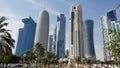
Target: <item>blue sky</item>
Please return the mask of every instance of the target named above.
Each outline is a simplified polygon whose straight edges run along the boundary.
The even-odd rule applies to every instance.
[[[94,20],[94,41],[95,45],[96,55],[98,59],[102,59],[103,61],[103,46],[101,30],[100,17],[106,14],[110,9],[114,9],[117,5],[119,2],[120,4],[120,0],[1,0],[0,3],[0,16],[5,16],[9,18],[8,22],[9,21],[10,22],[8,27],[6,27],[12,30],[12,32],[11,33],[13,37],[16,41],[17,42],[18,29],[23,27],[23,23],[21,21],[22,18],[25,18],[31,16],[37,23],[37,18],[40,11],[44,9],[48,10],[48,11],[50,15],[50,34],[52,34],[54,28],[53,25],[55,25],[56,21],[56,17],[61,13],[65,14],[67,18],[66,25],[66,41],[68,46],[68,21],[69,13],[69,9],[72,4],[81,4],[82,6],[83,20],[90,19]],[[120,15],[120,11],[118,9],[118,15]]]

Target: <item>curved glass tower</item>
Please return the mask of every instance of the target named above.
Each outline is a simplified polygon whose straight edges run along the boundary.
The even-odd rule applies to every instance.
[[[95,53],[94,44],[93,31],[94,21],[89,19],[90,20],[86,20],[84,23],[84,28],[85,32],[84,30],[85,34],[84,33],[85,37],[85,46],[84,44],[85,50],[85,57],[90,59],[95,60],[96,58]]]

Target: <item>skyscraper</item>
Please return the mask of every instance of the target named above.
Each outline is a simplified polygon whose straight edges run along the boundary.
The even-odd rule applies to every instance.
[[[40,13],[38,17],[38,20],[36,28],[35,39],[35,43],[34,44],[38,43],[42,44],[45,49],[47,50],[48,41],[49,29],[49,15],[47,11],[45,10],[44,10],[41,12]]]
[[[55,27],[53,31],[54,31],[53,34],[53,44],[52,48],[54,53],[56,52],[56,40],[57,36],[56,38],[57,34],[56,36],[57,31],[56,33],[57,29],[57,24],[55,24]]]
[[[20,55],[21,54],[20,50],[21,51],[22,44],[21,46],[22,42],[22,40],[23,28],[20,28],[19,30],[17,43],[16,49],[16,53],[15,51],[16,55]]]
[[[52,49],[53,45],[53,35],[49,35],[48,46],[48,50],[49,52],[53,52],[53,47]]]
[[[84,56],[84,37],[83,32],[84,34],[83,27],[82,14],[82,10],[81,5],[72,5],[70,9],[70,13],[69,28],[69,35],[70,33],[69,38],[70,38],[69,43],[69,57],[73,59],[79,56],[79,57],[83,58]]]
[[[22,21],[24,24],[24,28],[19,29],[19,33],[17,45],[16,51],[16,55],[21,55],[23,53],[27,50],[33,47],[34,43],[33,45],[34,41],[34,38],[35,34],[36,24],[31,17],[27,18],[22,19]]]
[[[103,37],[104,51],[105,56],[104,60],[107,61],[105,60],[110,60],[111,58],[110,52],[105,49],[106,47],[106,43],[110,41],[112,30],[113,32],[114,25],[113,27],[114,24],[110,23],[113,21],[117,21],[117,17],[116,12],[115,10],[112,10],[110,11],[105,15],[101,17],[101,19],[102,31]]]
[[[85,57],[89,59],[94,60],[96,59],[95,53],[94,44],[93,31],[94,21],[89,19],[87,20],[85,20],[84,25],[84,35],[85,41],[84,39],[85,44],[84,45],[85,53]]]
[[[53,49],[56,49],[54,50],[56,55],[57,55],[57,58],[61,58],[65,57],[65,28],[66,24],[65,26],[66,22],[66,19],[64,14],[60,14],[60,16],[57,16],[57,22],[55,27],[54,36],[54,45]]]

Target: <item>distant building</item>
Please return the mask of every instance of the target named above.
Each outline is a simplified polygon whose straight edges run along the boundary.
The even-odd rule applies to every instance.
[[[65,26],[66,22],[66,19],[64,14],[60,14],[60,16],[57,16],[57,22],[55,26],[54,35],[53,39],[54,37],[53,42],[54,43],[53,46],[54,51],[57,56],[58,59],[61,58],[65,57],[65,28],[66,24]]]
[[[89,20],[85,20],[84,25],[84,33],[85,31],[84,35],[85,41],[84,39],[85,44],[84,45],[85,53],[85,57],[92,60],[96,60],[95,52],[94,45],[94,38],[93,34],[94,22],[93,20],[87,19]]]
[[[69,27],[69,32],[70,30],[69,35],[69,39],[70,37],[69,44],[69,58],[74,59],[77,57],[85,58],[84,57],[84,30],[82,18],[82,9],[81,5],[72,5],[70,8],[70,12]]]
[[[101,17],[101,19],[102,31],[103,37],[104,51],[105,56],[104,60],[107,61],[107,60],[111,60],[111,56],[112,57],[110,53],[110,51],[108,51],[104,48],[106,48],[106,43],[110,41],[112,37],[111,38],[112,31],[117,29],[118,31],[119,29],[119,23],[117,23],[117,18],[116,11],[114,10],[109,11],[106,15],[105,15]]]
[[[35,34],[36,24],[32,18],[30,17],[28,18],[26,18],[22,19],[22,21],[24,24],[24,28],[20,28],[19,31],[18,39],[17,44],[16,51],[16,55],[21,55],[22,54],[29,49],[31,49],[33,47],[34,43],[34,38]]]
[[[36,28],[35,39],[35,43],[34,44],[38,43],[42,44],[45,49],[47,50],[48,45],[48,41],[49,29],[49,14],[46,10],[44,10],[41,12],[40,13],[38,17],[38,20]]]
[[[49,52],[53,52],[53,35],[49,35],[48,46],[48,50]]]
[[[57,34],[56,35],[57,31],[56,33],[57,29],[57,24],[55,24],[55,27],[53,31],[54,31],[53,34],[53,43],[52,50],[55,54],[56,50],[56,40],[57,36],[56,38]]]

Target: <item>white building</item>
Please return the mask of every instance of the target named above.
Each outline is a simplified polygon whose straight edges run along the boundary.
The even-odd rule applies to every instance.
[[[83,33],[83,28],[82,13],[82,9],[81,5],[72,5],[70,8],[70,13],[69,28],[69,39],[70,37],[69,42],[69,58],[74,59],[79,56],[79,57],[83,58],[84,56],[84,40],[83,36],[84,38]]]
[[[35,44],[38,43],[42,44],[45,49],[47,50],[48,41],[49,29],[49,15],[47,11],[45,10],[44,10],[41,12],[40,13],[38,17],[38,20],[36,28],[35,39]]]

